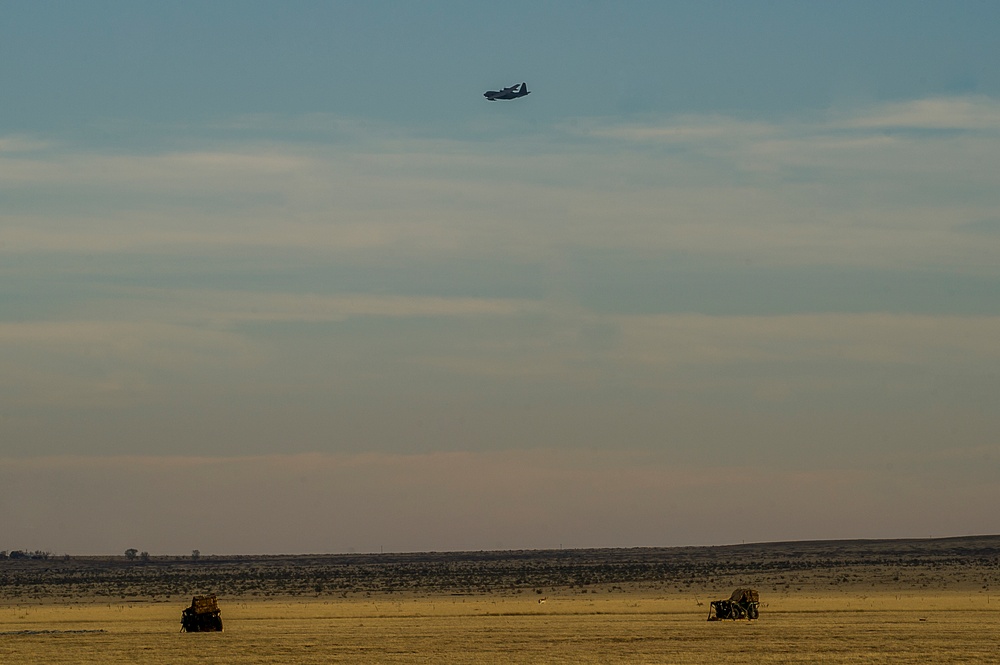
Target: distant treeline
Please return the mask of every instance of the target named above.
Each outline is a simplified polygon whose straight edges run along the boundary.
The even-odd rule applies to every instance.
[[[23,559],[46,560],[51,557],[51,553],[47,551],[37,550],[32,551],[24,550],[14,550],[12,551],[0,551],[0,559],[25,560]]]

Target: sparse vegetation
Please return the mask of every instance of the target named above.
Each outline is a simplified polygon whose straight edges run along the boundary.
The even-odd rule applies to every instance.
[[[358,594],[440,593],[509,595],[524,592],[573,588],[578,592],[609,589],[613,594],[646,590],[700,595],[726,593],[741,585],[784,593],[818,589],[893,588],[901,591],[932,588],[971,590],[1000,585],[1000,537],[973,538],[901,541],[804,542],[711,547],[299,556],[237,556],[161,557],[140,554],[145,566],[128,565],[119,558],[95,557],[39,558],[17,551],[0,564],[0,600],[36,597],[79,598],[149,598],[213,592],[230,597],[336,596]]]

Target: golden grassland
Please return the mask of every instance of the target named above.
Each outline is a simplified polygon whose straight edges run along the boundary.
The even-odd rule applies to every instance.
[[[342,662],[399,663],[987,663],[1000,662],[1000,599],[982,590],[893,591],[858,588],[846,590],[762,593],[761,618],[754,622],[707,622],[709,596],[641,591],[626,593],[556,593],[545,596],[509,595],[393,594],[363,598],[290,598],[282,599],[220,598],[225,624],[224,633],[185,634],[178,632],[182,602],[117,601],[36,601],[0,605],[0,663],[319,663]]]

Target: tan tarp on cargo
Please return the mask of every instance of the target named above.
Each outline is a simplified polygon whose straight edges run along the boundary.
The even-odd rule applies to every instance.
[[[201,614],[218,612],[219,608],[217,603],[217,599],[215,595],[209,595],[205,596],[196,596],[193,598],[191,607],[194,611],[195,614]]]
[[[730,598],[731,602],[739,603],[748,602],[759,602],[759,596],[757,591],[753,589],[745,588],[743,589],[736,589],[732,594]]]

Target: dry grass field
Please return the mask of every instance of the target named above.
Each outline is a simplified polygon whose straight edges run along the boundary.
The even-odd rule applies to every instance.
[[[366,600],[304,600],[231,602],[224,605],[225,633],[184,634],[178,632],[180,603],[51,604],[6,606],[0,609],[0,663],[318,663],[341,662],[402,663],[935,663],[996,663],[1000,641],[1000,610],[981,597],[948,591],[921,595],[856,595],[839,593],[770,599],[757,622],[707,622],[705,609],[689,598],[632,595],[590,598],[579,595],[548,597],[543,605],[530,598],[436,597]]]
[[[0,663],[430,663],[1000,663],[1000,598],[993,596],[1000,573],[999,538],[961,540],[786,544],[666,550],[600,550],[564,553],[470,553],[351,557],[309,557],[231,558],[197,563],[163,560],[144,567],[116,560],[0,561]],[[741,584],[754,584],[761,592],[761,618],[755,622],[707,622],[708,604]],[[219,593],[225,627],[224,633],[180,634],[180,610],[190,602],[190,590]]]

